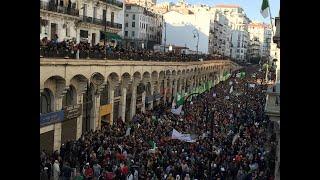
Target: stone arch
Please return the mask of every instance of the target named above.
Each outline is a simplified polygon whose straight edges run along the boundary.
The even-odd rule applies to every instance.
[[[82,93],[85,89],[86,85],[87,87],[88,80],[85,76],[81,74],[76,74],[78,75],[73,76],[70,81],[70,84],[74,86],[77,92],[77,94]]]
[[[124,83],[129,83],[131,80],[131,75],[130,74],[126,72],[127,73],[123,73],[121,77],[121,81]]]
[[[150,73],[146,71],[146,72],[143,73],[143,79],[150,79],[151,77]]]
[[[157,71],[153,71],[151,74],[151,77],[153,81],[157,81],[159,77],[159,75]]]
[[[182,72],[181,70],[178,70],[177,73],[178,76],[180,76]]]
[[[105,82],[105,78],[101,73],[97,72],[96,72],[92,74],[90,80],[93,84],[97,86],[101,85]]]
[[[177,74],[176,70],[173,70],[172,73],[173,76],[176,76]]]
[[[159,78],[163,79],[165,76],[165,72],[164,71],[160,71],[159,76]]]
[[[109,74],[107,80],[109,83],[113,84],[119,82],[119,78],[120,79],[118,74],[114,72],[113,72]]]
[[[184,68],[181,73],[183,77],[185,75],[186,71]]]
[[[141,73],[137,71],[137,73],[136,71],[133,75],[133,80],[138,81],[140,81],[142,78]]]
[[[61,94],[63,91],[66,85],[66,81],[63,77],[59,76],[52,76],[48,78],[44,83],[44,88],[46,88],[50,89],[53,93],[54,97],[58,95],[62,95]]]
[[[170,70],[166,70],[165,74],[166,76],[170,76],[171,75],[171,71]]]

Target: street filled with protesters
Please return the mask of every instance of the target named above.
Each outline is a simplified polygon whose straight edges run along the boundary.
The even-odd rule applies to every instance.
[[[47,38],[43,38],[40,42],[40,57],[49,58],[54,58],[77,59],[95,59],[120,60],[153,61],[186,62],[203,60],[201,61],[212,60],[222,60],[227,58],[219,55],[193,54],[189,54],[169,52],[156,52],[152,50],[140,49],[126,49],[119,46],[112,47],[114,46],[104,45],[106,46],[100,44],[92,45],[89,43],[83,42],[77,43],[73,40],[68,40],[59,42],[55,39],[49,40]]]
[[[265,97],[267,85],[263,83],[264,72],[245,68],[231,74],[229,78],[216,85],[204,93],[184,96],[184,100],[181,113],[177,114],[172,113],[172,108],[178,108],[174,99],[172,104],[160,104],[149,111],[136,114],[130,122],[123,122],[120,118],[112,126],[106,125],[94,132],[90,131],[83,133],[80,139],[62,144],[61,149],[50,154],[40,151],[40,173],[41,179],[92,179],[102,179],[109,180],[113,179],[126,180],[138,179],[179,180],[203,179],[226,180],[249,180],[253,179],[266,180],[274,179],[276,140],[273,131],[273,124],[264,113]],[[185,140],[182,134],[188,135],[189,139]],[[241,70],[245,76],[237,76]]]

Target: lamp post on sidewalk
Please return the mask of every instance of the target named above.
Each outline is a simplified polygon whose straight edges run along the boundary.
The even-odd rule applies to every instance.
[[[198,52],[199,38],[199,33],[197,29],[194,29],[193,32],[194,38],[197,38],[197,43],[196,48],[197,54],[198,56]]]
[[[107,4],[107,0],[105,1],[106,5],[105,8],[106,8],[104,20],[104,41],[105,55],[104,59],[107,59],[107,52],[106,43],[106,39],[107,33],[106,35],[107,31],[107,6],[108,8]]]

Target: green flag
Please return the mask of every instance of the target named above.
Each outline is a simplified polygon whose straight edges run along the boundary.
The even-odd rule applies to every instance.
[[[157,148],[156,147],[156,143],[155,142],[150,140],[148,143],[149,143],[149,144],[152,148],[153,149]]]
[[[244,78],[245,76],[245,72],[241,72],[240,74],[240,78]]]
[[[264,18],[267,18],[269,15],[269,4],[268,0],[263,0],[260,12]]]
[[[183,96],[179,93],[177,93],[176,104],[178,106],[179,108],[179,106],[184,104],[184,96]]]

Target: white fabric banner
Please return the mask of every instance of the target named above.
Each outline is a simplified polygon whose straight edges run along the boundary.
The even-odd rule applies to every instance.
[[[233,138],[232,143],[233,146],[235,142],[239,137],[240,137],[238,132]]]
[[[182,105],[181,105],[176,109],[172,108],[171,111],[172,113],[176,115],[180,115],[182,110]]]
[[[231,94],[233,91],[233,86],[231,86],[229,93]]]
[[[185,142],[189,142],[193,143],[191,142],[196,142],[196,140],[191,138],[191,135],[189,134],[183,134],[174,129],[173,130],[171,139],[177,139]]]
[[[126,131],[126,132],[125,136],[129,136],[130,135],[131,127],[128,127]]]
[[[255,84],[249,84],[249,87],[254,88],[255,86]]]

